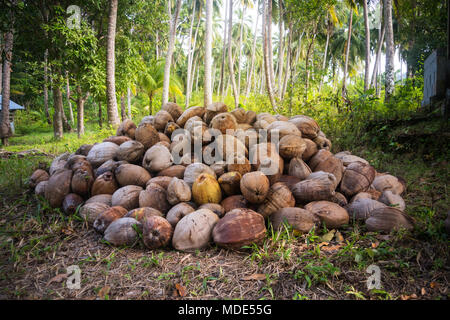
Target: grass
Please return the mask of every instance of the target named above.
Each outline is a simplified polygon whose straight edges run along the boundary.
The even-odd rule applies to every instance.
[[[377,145],[364,144],[351,149],[353,153],[367,159],[381,172],[388,172],[404,178],[408,182],[405,197],[408,212],[416,221],[416,229],[411,233],[396,232],[388,236],[365,232],[363,225],[351,225],[340,230],[345,241],[340,242],[335,238],[324,243],[322,237],[330,230],[316,229],[305,235],[296,234],[290,227],[276,233],[269,225],[266,239],[261,246],[252,245],[239,252],[220,249],[214,246],[192,253],[182,253],[168,249],[148,251],[140,244],[131,248],[115,248],[103,243],[100,236],[91,229],[86,229],[76,216],[67,216],[38,200],[26,187],[27,179],[35,168],[48,165],[54,155],[67,151],[73,152],[82,144],[100,141],[114,132],[107,130],[99,131],[95,125],[88,125],[86,136],[79,140],[74,133],[66,134],[62,141],[53,141],[51,128],[37,130],[29,135],[18,129],[18,135],[10,139],[11,145],[3,150],[0,166],[0,299],[180,299],[292,299],[296,300],[329,299],[442,299],[449,299],[449,239],[442,225],[449,209],[447,186],[449,179],[448,166],[441,157],[429,157],[409,151],[401,153],[385,150]],[[67,290],[64,281],[49,282],[55,276],[63,273],[69,265],[78,265],[81,269],[82,284],[80,290]],[[367,290],[366,283],[368,278],[367,267],[374,264],[381,268],[381,289]],[[49,155],[38,155],[19,153],[33,148]],[[342,146],[336,145],[334,152],[342,150]]]

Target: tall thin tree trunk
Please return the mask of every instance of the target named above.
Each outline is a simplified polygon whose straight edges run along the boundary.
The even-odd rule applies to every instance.
[[[54,133],[54,137],[57,139],[61,139],[63,136],[63,100],[61,91],[58,85],[56,84],[54,85],[53,86],[53,92],[54,112],[53,121]]]
[[[385,101],[389,101],[394,91],[394,57],[395,53],[394,46],[394,36],[393,32],[392,11],[392,0],[384,0],[384,18],[386,31],[386,55],[385,88]]]
[[[85,133],[84,120],[84,107],[87,96],[83,97],[81,87],[77,86],[76,91],[77,89],[77,130],[78,138],[80,138]]]
[[[98,112],[99,122],[99,126],[101,129],[103,124],[102,113],[102,109],[101,100],[99,100],[98,103]]]
[[[168,2],[169,12],[169,17],[171,18],[170,29],[168,50],[167,51],[164,72],[163,88],[162,99],[162,106],[169,101],[169,91],[170,79],[171,65],[174,49],[176,38],[176,28],[180,9],[181,5],[181,0],[177,0],[176,4],[176,8],[172,18],[171,11],[171,1]]]
[[[228,11],[228,2],[225,2],[225,16],[223,30],[224,28],[223,41],[223,48],[222,52],[221,69],[220,78],[219,93],[221,97],[223,97],[225,88],[225,84],[224,77],[226,71],[225,67],[226,63],[227,41],[227,29],[228,23],[227,25]]]
[[[4,146],[9,146],[9,141],[8,139],[12,134],[10,123],[10,83],[11,69],[13,49],[13,42],[14,24],[15,20],[14,13],[13,9],[10,9],[10,20],[8,21],[10,28],[5,34],[4,57],[2,72],[2,109],[0,123],[0,135],[2,142]],[[13,1],[12,7],[17,5],[17,1]]]
[[[275,87],[275,79],[273,61],[273,54],[272,33],[272,0],[267,0],[268,5],[267,6],[267,24],[266,22],[267,28],[268,49],[269,61],[268,59],[269,65],[269,73],[271,84],[272,90],[274,93]]]
[[[270,60],[268,33],[268,28],[267,24],[269,24],[268,20],[268,11],[266,3],[266,0],[264,0],[263,3],[263,45],[264,67],[267,90],[272,107],[275,112],[277,111],[276,103],[274,97],[273,89],[272,85],[270,68],[270,64],[269,60]],[[272,0],[268,0],[269,4]]]
[[[282,97],[282,89],[283,83],[282,81],[284,61],[284,37],[283,16],[283,5],[282,0],[279,0],[279,43],[278,56],[279,54],[278,61],[278,96],[281,101]]]
[[[245,5],[243,8],[243,14],[241,20],[240,29],[240,33],[238,45],[239,49],[238,68],[238,74],[237,91],[240,96],[241,92],[241,76],[242,48],[243,28],[245,12]]]
[[[195,17],[195,15],[196,1],[193,1],[193,8],[189,33],[189,41],[188,62],[187,76],[186,85],[186,89],[185,106],[186,110],[189,106],[191,92],[191,88],[189,86],[191,79],[192,64],[193,56],[193,52],[195,49],[195,43],[193,46],[192,34]],[[196,33],[197,35],[198,28],[196,29]]]
[[[366,37],[365,41],[366,41],[365,45],[366,49],[365,56],[365,66],[364,85],[364,91],[367,91],[369,87],[370,59],[370,31],[368,13],[368,9],[367,0],[364,0],[363,3],[364,14],[365,30]]]
[[[125,98],[122,94],[120,98],[121,114],[121,121],[123,122],[126,118],[126,111],[125,102]]]
[[[204,105],[205,107],[212,104],[212,78],[211,80],[212,72],[211,68],[212,60],[212,14],[213,14],[212,10],[213,0],[206,0],[206,17],[205,26],[206,30],[205,37],[205,58],[204,62],[205,62],[204,68],[205,72],[204,79]]]
[[[345,61],[344,70],[343,81],[342,94],[345,98],[346,96],[346,87],[348,68],[349,58],[349,54],[351,43],[352,30],[353,16],[353,12],[352,8],[350,8],[349,27],[348,32],[347,43],[345,49]]]
[[[44,53],[44,85],[43,89],[44,99],[44,105],[45,113],[47,120],[47,122],[50,126],[52,123],[49,112],[48,95],[48,49],[46,49]]]
[[[119,124],[119,118],[117,104],[115,85],[115,38],[117,18],[118,0],[109,0],[109,15],[107,39],[107,45],[106,54],[107,58],[106,63],[106,86],[107,108],[108,120],[109,124],[116,128]]]
[[[74,118],[72,106],[70,99],[71,95],[70,90],[69,78],[68,71],[66,71],[66,95],[69,108],[69,113],[70,121],[71,125],[74,125]]]
[[[250,72],[248,77],[246,93],[246,97],[247,99],[250,93],[250,88],[252,81],[253,72],[254,70],[255,60],[256,42],[257,38],[256,33],[257,35],[257,31],[259,16],[259,14],[257,14],[257,17],[255,26],[254,37],[252,46],[251,63]]]
[[[156,35],[156,39],[155,48],[156,58],[158,61],[159,57],[159,34],[157,30]]]
[[[324,72],[326,67],[328,50],[330,37],[331,29],[329,19],[328,21],[329,17],[327,14],[327,29],[326,42],[324,51],[324,55],[322,67],[322,72]],[[324,77],[322,74],[322,76],[319,87],[319,90],[320,92],[323,84]]]
[[[287,87],[287,83],[289,75],[292,71],[291,69],[292,44],[293,32],[292,28],[293,26],[292,21],[289,21],[289,33],[287,50],[287,54],[286,65],[282,89],[281,99],[284,99]]]
[[[310,44],[308,47],[306,58],[305,69],[306,69],[305,82],[305,96],[306,100],[308,96],[309,83],[310,73],[309,62],[311,54],[311,53],[314,49],[314,44],[316,36],[317,29],[317,25],[316,25],[313,32],[313,36]]]
[[[128,118],[131,119],[132,119],[131,112],[131,89],[129,85],[127,88],[127,104]]]
[[[371,81],[371,87],[375,86],[376,85],[378,69],[380,59],[381,55],[381,51],[384,40],[385,34],[385,24],[380,30],[381,32],[378,41],[377,48],[376,57],[373,70]]]
[[[234,71],[232,52],[232,36],[233,14],[233,0],[229,0],[229,18],[228,39],[228,59],[230,75],[235,103],[235,108],[237,108],[239,104],[239,95],[237,91],[237,89]]]

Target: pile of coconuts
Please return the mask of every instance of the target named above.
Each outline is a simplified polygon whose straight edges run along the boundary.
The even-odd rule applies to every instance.
[[[379,173],[364,159],[346,151],[335,154],[330,152],[331,144],[314,119],[303,115],[289,117],[264,113],[259,114],[239,108],[231,110],[222,102],[216,102],[206,107],[196,106],[184,110],[175,103],[168,102],[155,115],[145,117],[138,126],[128,119],[121,123],[116,134],[98,143],[82,146],[73,154],[66,153],[55,158],[48,170],[37,169],[29,179],[29,185],[54,208],[61,208],[66,215],[78,214],[108,242],[116,246],[130,246],[142,240],[146,247],[152,249],[169,246],[182,251],[190,251],[204,248],[213,242],[220,247],[234,249],[263,242],[269,223],[277,231],[286,224],[299,233],[306,233],[315,227],[339,228],[359,221],[365,224],[368,231],[388,233],[395,229],[414,229],[414,220],[404,212],[405,203],[401,196],[405,189],[405,181],[387,173]]]

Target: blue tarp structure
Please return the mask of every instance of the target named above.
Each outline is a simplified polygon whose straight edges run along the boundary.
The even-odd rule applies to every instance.
[[[22,106],[18,104],[11,100],[10,101],[10,110],[23,110],[26,109]],[[0,112],[2,109],[2,97],[0,94]]]

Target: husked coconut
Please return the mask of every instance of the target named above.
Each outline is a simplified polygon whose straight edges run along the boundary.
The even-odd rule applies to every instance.
[[[386,205],[378,201],[372,199],[366,198],[360,198],[359,200],[353,201],[348,205],[347,204],[346,209],[352,219],[361,220],[366,220],[375,209],[378,209],[386,207]]]
[[[163,214],[158,210],[154,208],[148,207],[140,207],[142,208],[137,208],[130,211],[124,216],[126,217],[130,217],[136,219],[136,220],[142,222],[145,217],[152,216],[159,216],[163,217]]]
[[[405,202],[401,196],[392,192],[391,190],[385,190],[381,195],[379,199],[379,201],[391,207],[394,207],[402,211],[404,211],[406,206]]]
[[[172,226],[173,227],[175,227],[178,222],[185,216],[195,211],[195,209],[190,205],[187,203],[183,202],[177,204],[171,208],[168,212],[166,216],[166,218]]]
[[[38,169],[34,171],[29,180],[29,187],[33,189],[37,186],[37,184],[43,181],[47,181],[48,180],[50,176],[49,175],[46,171],[41,169]]]
[[[128,161],[126,162],[132,163],[136,163],[140,161],[143,155],[144,151],[144,146],[140,142],[133,140],[124,143],[120,145],[118,150],[117,151],[116,156],[117,160]]]
[[[151,175],[148,171],[141,167],[137,165],[129,164],[123,164],[116,168],[114,174],[117,181],[120,186],[134,185],[144,187],[149,180],[151,179]]]
[[[139,207],[151,207],[156,209],[160,211],[164,214],[166,214],[170,208],[170,204],[167,200],[167,193],[165,189],[159,185],[155,183],[151,183],[147,185],[146,189],[140,192],[139,197]]]
[[[314,227],[320,225],[320,219],[311,212],[307,210],[295,207],[289,207],[285,208],[282,208],[278,210],[270,215],[270,221],[274,230],[282,230],[285,223],[286,224],[292,226],[293,230],[299,232],[303,233],[307,233]]]
[[[293,207],[295,206],[295,200],[291,192],[287,186],[283,183],[276,183],[271,186],[265,199],[263,203],[258,207],[257,212],[261,214],[264,218],[269,216],[278,210],[282,208]]]
[[[48,202],[52,208],[56,208],[61,207],[63,201],[66,195],[70,193],[70,188],[72,177],[72,171],[65,169],[60,169],[52,175],[50,177],[45,188],[45,197]]]
[[[139,207],[139,195],[143,188],[139,186],[133,185],[127,185],[116,190],[112,196],[112,206],[120,206],[124,208],[128,211]]]
[[[142,224],[138,221],[132,218],[127,217],[123,217],[113,221],[109,225],[104,232],[104,240],[115,246],[131,246],[138,242],[139,238],[138,230],[142,230]]]
[[[349,215],[346,209],[343,208],[337,204],[329,201],[315,201],[306,205],[305,209],[310,211],[319,218],[321,222],[325,224],[327,228],[338,228],[349,223]]]
[[[146,151],[142,164],[144,168],[151,172],[156,172],[161,171],[171,166],[173,162],[173,158],[171,153],[168,148],[160,145],[155,145]]]
[[[103,212],[107,211],[110,207],[110,206],[104,203],[98,202],[93,202],[89,203],[86,203],[80,208],[79,213],[82,218],[91,226],[93,225],[95,221]]]
[[[91,164],[94,168],[96,168],[100,166],[104,163],[109,160],[111,160],[114,158],[119,147],[117,144],[110,142],[103,142],[93,146],[91,150],[89,152],[86,158]]]
[[[165,218],[158,216],[150,216],[144,218],[143,223],[143,241],[145,246],[150,249],[155,249],[167,246],[170,242],[172,238],[173,232],[173,228],[169,222]]]
[[[119,187],[113,174],[111,171],[107,171],[95,179],[91,189],[91,196],[93,196],[101,194],[110,194],[112,195]]]
[[[112,222],[120,218],[124,217],[128,210],[120,206],[114,206],[99,214],[95,221],[94,222],[93,226],[96,231],[100,233],[104,233],[104,232]]]
[[[128,119],[125,119],[119,126],[116,133],[116,136],[126,136],[130,138],[131,139],[135,139],[135,132],[137,128],[135,124],[132,120]]]
[[[269,180],[265,174],[260,171],[253,171],[255,172],[250,172],[243,175],[240,181],[240,188],[242,193],[246,200],[252,203],[258,204],[263,202],[269,190],[270,185]]]
[[[191,200],[191,196],[192,196],[191,190],[189,186],[184,180],[174,177],[169,184],[167,190],[167,199],[170,204],[173,205],[177,204],[181,202],[186,202]]]
[[[135,140],[139,142],[143,145],[145,150],[149,149],[150,148],[158,142],[160,141],[160,139],[157,130],[149,123],[141,123],[136,130],[135,135]]]

